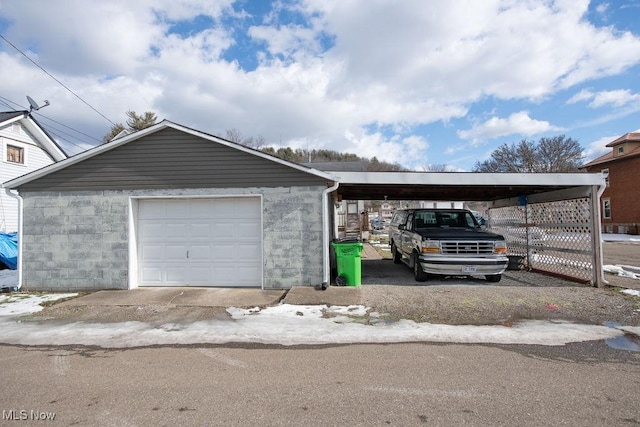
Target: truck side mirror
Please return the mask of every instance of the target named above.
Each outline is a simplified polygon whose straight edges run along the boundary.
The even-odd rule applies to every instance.
[[[406,228],[404,224],[399,224],[398,227],[399,230],[404,230]]]

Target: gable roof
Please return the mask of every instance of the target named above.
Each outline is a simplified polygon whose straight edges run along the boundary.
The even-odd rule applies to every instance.
[[[40,146],[57,162],[61,161],[69,157],[64,150],[56,143],[54,139],[32,116],[28,111],[24,110],[25,111],[0,112],[0,127],[9,125],[18,121],[29,132]]]
[[[594,166],[614,161],[621,161],[640,155],[640,132],[632,132],[624,135],[607,144],[606,147],[612,148],[625,143],[630,143],[631,150],[623,155],[615,156],[613,149],[607,153],[581,166],[580,169],[585,169]]]
[[[327,181],[334,181],[333,177],[326,173],[294,163],[283,160],[257,150],[252,149],[215,136],[174,123],[166,120],[149,127],[103,144],[62,161],[4,183],[3,188],[17,188],[59,171],[63,173],[72,166],[86,161],[90,163],[98,156],[104,153],[107,157],[111,156],[111,152],[121,147],[126,148],[129,143],[138,140],[148,141],[148,137],[160,136],[170,131],[185,134],[200,141],[213,142],[234,152],[241,152],[284,166]]]

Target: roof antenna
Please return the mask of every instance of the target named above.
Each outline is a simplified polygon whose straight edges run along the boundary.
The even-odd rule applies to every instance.
[[[36,111],[40,109],[50,105],[49,101],[48,100],[44,100],[44,104],[43,106],[39,106],[30,96],[28,96],[26,97],[30,105],[30,108],[29,112],[36,110]]]

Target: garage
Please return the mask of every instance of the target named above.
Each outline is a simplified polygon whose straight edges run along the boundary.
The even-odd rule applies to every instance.
[[[333,170],[339,186],[335,194],[336,201],[379,200],[394,201],[482,201],[488,205],[488,230],[504,235],[508,248],[508,255],[521,260],[527,271],[537,272],[595,286],[603,286],[599,200],[605,185],[601,174],[569,173],[501,173],[497,174],[479,173],[355,172]],[[334,223],[333,235],[339,237],[338,224]]]
[[[241,197],[233,198],[222,197],[218,198],[163,198],[139,200],[137,212],[139,279],[139,286],[202,286],[235,287],[262,287],[262,250],[261,201],[259,197]]]
[[[288,289],[294,286],[315,286],[323,281],[323,246],[329,209],[327,203],[334,180],[330,174],[279,159],[259,151],[167,121],[120,138],[6,183],[5,187],[16,190],[22,212],[19,233],[20,285],[29,290],[64,291],[92,291],[106,289],[132,289],[140,287],[194,287]]]

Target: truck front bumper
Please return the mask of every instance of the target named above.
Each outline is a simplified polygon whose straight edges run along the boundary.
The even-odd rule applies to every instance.
[[[489,258],[481,257],[453,257],[424,255],[418,258],[423,271],[428,274],[447,275],[495,275],[502,274],[507,267],[509,261],[506,256],[498,256]]]

